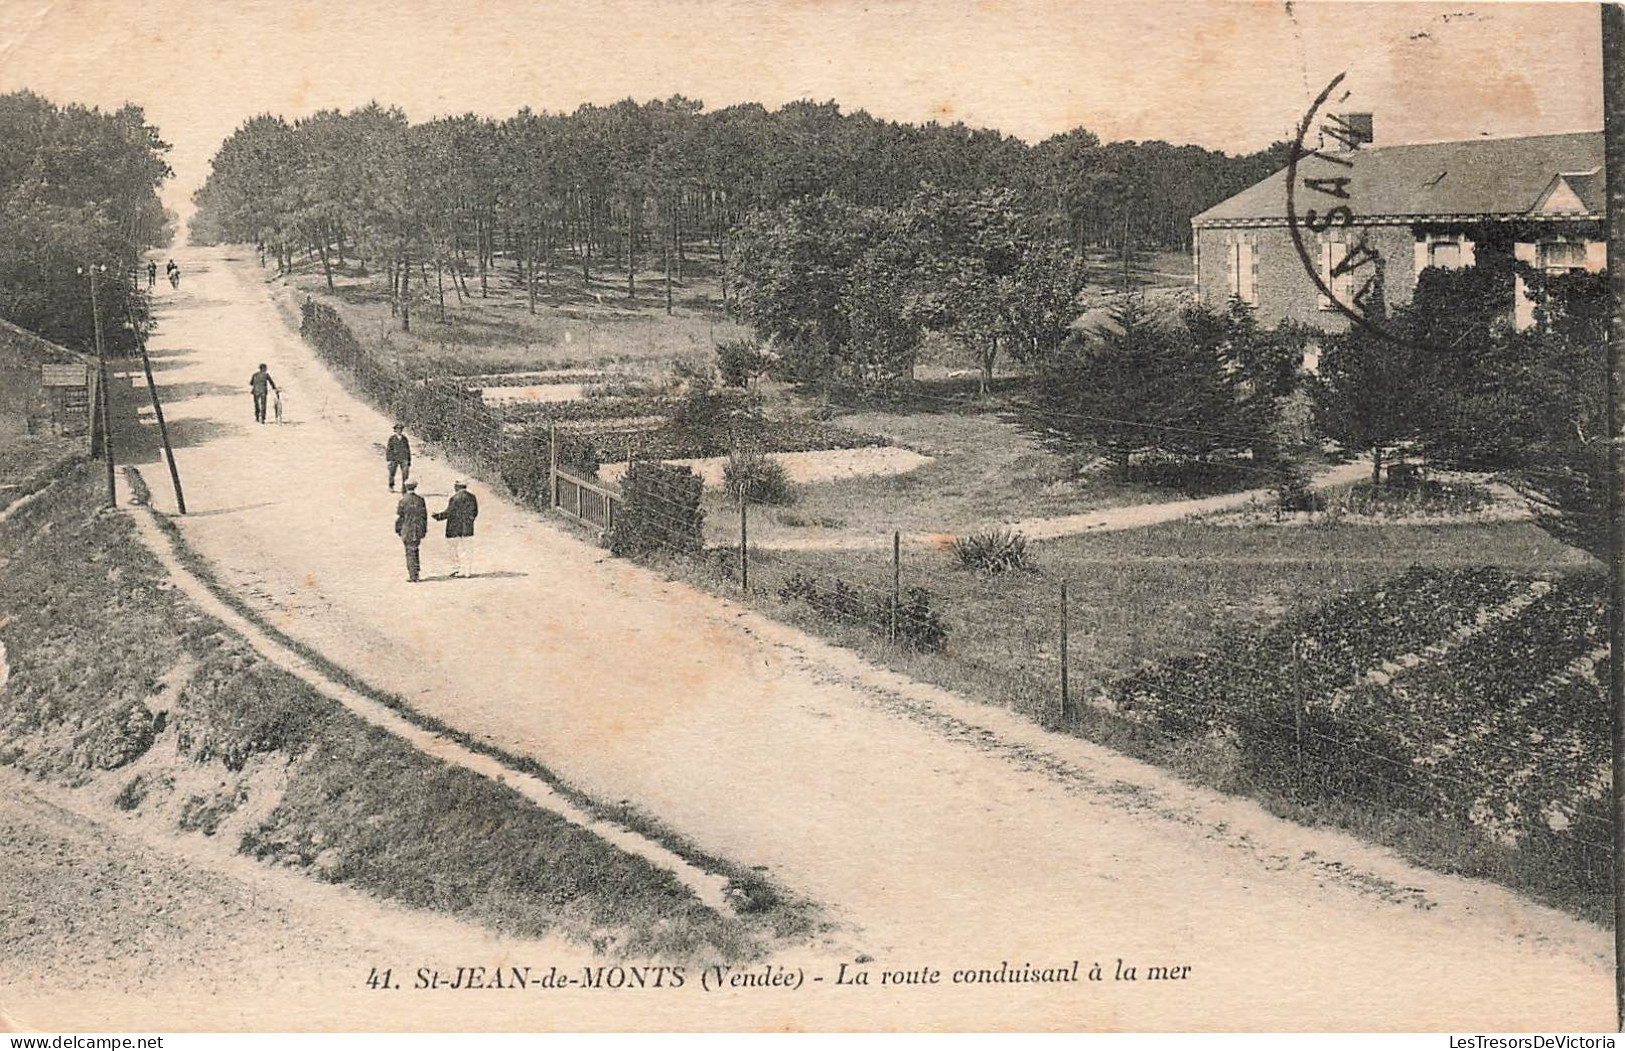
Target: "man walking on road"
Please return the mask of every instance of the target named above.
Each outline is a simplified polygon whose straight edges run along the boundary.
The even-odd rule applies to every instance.
[[[474,521],[478,514],[477,500],[462,480],[454,483],[454,492],[443,511],[435,514],[434,519],[446,521],[446,534],[452,551],[454,568],[450,576],[472,577],[472,557],[471,546],[474,533]]]
[[[427,532],[428,515],[424,499],[416,494],[417,482],[403,481],[403,495],[398,503],[395,531],[403,543],[408,574],[408,582],[418,582],[420,570],[419,547]]]
[[[261,363],[257,372],[251,376],[250,385],[253,398],[255,421],[262,424],[266,423],[266,415],[268,390],[277,390],[277,386],[268,372],[266,364]]]
[[[148,286],[149,290],[153,288],[156,280],[157,266],[155,261],[149,260],[147,266]]]
[[[388,468],[388,484],[390,491],[394,491],[396,474],[398,468],[403,485],[409,478],[411,462],[411,451],[409,443],[404,433],[404,424],[396,423],[386,445],[386,460]]]

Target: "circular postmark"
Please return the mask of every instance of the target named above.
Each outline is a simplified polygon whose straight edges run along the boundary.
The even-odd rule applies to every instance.
[[[1337,105],[1348,103],[1352,93],[1343,88],[1346,71],[1335,76],[1319,94],[1299,125],[1289,153],[1286,174],[1286,208],[1288,229],[1298,255],[1324,303],[1373,334],[1399,343],[1400,337],[1385,326],[1384,259],[1370,242],[1360,222],[1353,190],[1360,172],[1359,147],[1366,138],[1350,120],[1328,108],[1335,94]],[[1313,148],[1306,144],[1313,130],[1320,139]],[[1306,233],[1315,238],[1313,253]]]

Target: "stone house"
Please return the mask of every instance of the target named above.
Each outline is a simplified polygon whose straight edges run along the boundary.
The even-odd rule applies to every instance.
[[[1407,145],[1370,145],[1370,117],[1353,116],[1367,141],[1350,148],[1316,150],[1299,161],[1292,206],[1309,260],[1319,268],[1320,284],[1312,278],[1294,241],[1289,221],[1286,169],[1192,218],[1195,278],[1199,301],[1219,308],[1234,294],[1255,307],[1260,321],[1269,325],[1289,319],[1329,331],[1341,331],[1351,323],[1331,297],[1358,309],[1362,287],[1380,267],[1384,295],[1391,306],[1410,300],[1423,268],[1473,266],[1497,252],[1549,272],[1605,268],[1603,135],[1592,132]],[[1533,310],[1519,277],[1513,306],[1517,325],[1528,325]]]

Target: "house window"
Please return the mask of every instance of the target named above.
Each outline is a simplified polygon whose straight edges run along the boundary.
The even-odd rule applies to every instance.
[[[1585,270],[1586,261],[1586,245],[1581,242],[1566,241],[1564,242],[1544,242],[1539,245],[1538,264],[1541,269],[1549,273],[1566,273]]]
[[[1334,275],[1333,270],[1342,263],[1350,250],[1349,246],[1339,242],[1323,241],[1320,245],[1320,276],[1322,284],[1331,291],[1338,301],[1347,304],[1351,302],[1354,292],[1356,267],[1352,267],[1339,274]],[[1321,310],[1337,309],[1335,303],[1323,290],[1318,295],[1318,305]]]
[[[1461,244],[1451,241],[1438,241],[1430,244],[1428,250],[1428,265],[1433,267],[1446,268],[1458,268],[1461,264],[1462,257]]]
[[[1245,304],[1256,305],[1258,300],[1257,289],[1257,257],[1256,246],[1251,239],[1251,235],[1242,235],[1228,246],[1227,274],[1229,294],[1240,298]]]

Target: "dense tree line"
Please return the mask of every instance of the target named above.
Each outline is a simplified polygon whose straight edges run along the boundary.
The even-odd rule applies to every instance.
[[[133,104],[111,112],[75,105],[62,107],[27,91],[0,95],[0,242],[0,316],[58,342],[85,349],[94,345],[92,311],[82,267],[108,267],[99,289],[105,332],[117,348],[144,309],[135,275],[142,251],[168,243],[174,224],[158,200],[157,189],[171,173],[163,157],[169,148]]]
[[[1009,189],[949,190],[927,186],[892,207],[861,207],[831,193],[752,213],[738,230],[739,313],[772,347],[780,374],[792,379],[870,385],[910,375],[921,339],[927,331],[941,333],[963,348],[980,367],[984,393],[1002,356],[1030,362],[1056,350],[1068,337],[1085,279],[1082,257],[1053,228],[1023,208],[1019,195]]]
[[[298,253],[314,252],[328,268],[355,255],[383,270],[394,293],[432,280],[438,296],[471,294],[470,276],[485,285],[497,252],[516,258],[529,287],[548,285],[554,264],[565,259],[586,277],[624,275],[627,295],[636,295],[637,272],[652,265],[681,280],[691,247],[703,243],[722,263],[725,299],[731,295],[733,234],[749,215],[828,194],[855,208],[899,207],[926,186],[968,193],[999,189],[1078,248],[1097,244],[1138,248],[1185,245],[1191,216],[1283,165],[1284,146],[1241,157],[1163,142],[1103,144],[1081,128],[1033,145],[995,131],[955,125],[895,123],[826,103],[796,102],[772,111],[753,103],[709,111],[680,95],[664,100],[583,106],[568,114],[522,111],[502,121],[467,114],[412,125],[401,110],[375,105],[345,113],[327,110],[293,122],[267,114],[250,119],[222,145],[197,200],[194,240],[256,242],[286,267]]]

